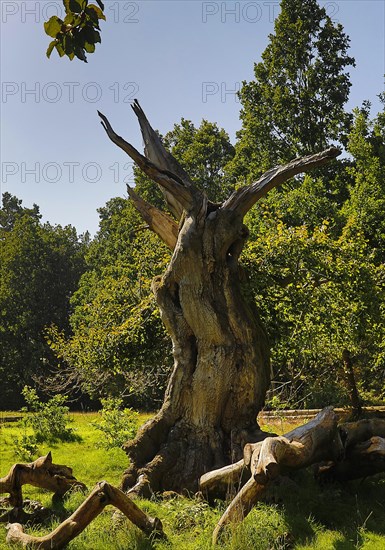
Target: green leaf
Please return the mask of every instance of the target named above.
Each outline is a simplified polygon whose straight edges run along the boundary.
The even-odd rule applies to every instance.
[[[74,52],[75,42],[73,38],[67,34],[63,38],[63,45],[65,53],[68,56]]]
[[[91,42],[92,44],[92,40],[88,40],[87,37],[87,27],[83,27],[75,36],[75,39],[76,45],[82,48],[83,49],[86,42]]]
[[[87,63],[87,59],[83,48],[79,46],[75,46],[74,52],[76,56],[77,57],[81,60]]]
[[[85,39],[84,42],[88,42],[89,44],[93,44],[100,43],[101,41],[100,37],[100,33],[89,24],[84,27],[84,28],[81,32]]]
[[[64,20],[64,24],[69,25],[70,25],[73,27],[75,27],[81,24],[82,21],[81,16],[81,15],[70,13],[68,13],[65,18]]]
[[[87,7],[85,11],[89,18],[94,24],[98,24],[99,19],[97,14],[95,10],[93,8]]]
[[[84,37],[84,42],[88,42],[89,44],[93,44],[96,42],[95,37],[94,30],[93,26],[89,25],[87,25],[80,31],[79,35],[85,36]]]
[[[77,0],[63,0],[66,12],[67,13],[79,13],[83,11],[82,4]]]
[[[83,11],[83,9],[84,3],[82,3],[77,0],[69,0],[69,3],[71,11],[78,13],[82,11]]]
[[[50,58],[50,56],[53,50],[56,45],[56,40],[53,40],[49,45],[46,52],[47,57]]]
[[[101,19],[106,20],[106,18],[102,10],[97,6],[93,4],[91,4],[87,7],[86,11],[90,9],[91,9],[97,13],[98,19]]]
[[[84,45],[85,50],[89,53],[93,53],[95,50],[95,44],[90,43],[86,42]]]
[[[101,9],[97,6],[93,4],[92,4],[87,7],[85,11],[92,21],[98,23],[98,20],[101,19],[106,20],[106,18]]]
[[[96,0],[96,1],[100,7],[103,12],[105,8],[105,7],[102,1],[100,0]]]
[[[62,30],[63,21],[56,16],[52,16],[48,21],[44,23],[44,27],[46,34],[54,38],[56,38],[58,33]]]
[[[75,19],[75,15],[72,13],[67,13],[67,14],[64,19],[64,23],[65,25],[69,25],[73,26]]]
[[[63,49],[62,43],[59,42],[55,44],[56,49],[60,57],[63,57],[65,54],[64,47]]]
[[[93,42],[96,43],[101,43],[100,33],[97,30],[93,29],[92,28],[93,34]]]

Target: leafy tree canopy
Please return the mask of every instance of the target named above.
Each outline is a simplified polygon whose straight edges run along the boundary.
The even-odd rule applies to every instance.
[[[282,0],[280,13],[275,22],[275,32],[269,36],[270,41],[262,55],[262,61],[255,64],[255,80],[248,83],[244,82],[240,91],[242,128],[239,132],[235,158],[231,166],[232,173],[247,181],[253,180],[262,172],[272,166],[292,158],[324,149],[331,140],[342,140],[348,127],[350,118],[344,111],[351,83],[346,68],[355,64],[354,59],[348,55],[349,40],[340,24],[335,24],[315,0]]]
[[[383,346],[385,322],[384,313],[384,221],[383,187],[384,183],[384,113],[381,112],[370,121],[369,104],[364,104],[363,109],[355,109],[352,129],[348,137],[349,161],[344,161],[333,178],[305,176],[302,186],[270,193],[269,197],[249,214],[247,223],[252,233],[244,251],[244,262],[251,276],[247,291],[253,294],[271,338],[272,346],[272,366],[277,386],[285,390],[282,394],[292,405],[321,406],[336,402],[343,403],[346,396],[342,366],[342,354],[345,348],[354,356],[361,395],[380,400],[385,391]],[[338,187],[335,180],[346,180],[346,200],[338,200],[326,191]]]
[[[11,399],[17,400],[24,383],[30,383],[31,377],[47,374],[51,365],[56,362],[45,340],[45,328],[54,323],[68,334],[69,328],[68,320],[70,308],[69,299],[76,288],[80,276],[84,269],[84,249],[87,243],[87,238],[79,238],[72,226],[63,227],[40,223],[39,209],[36,205],[31,209],[21,207],[23,202],[5,192],[0,213],[1,226],[0,231],[0,368],[3,392],[3,406],[14,404]]]

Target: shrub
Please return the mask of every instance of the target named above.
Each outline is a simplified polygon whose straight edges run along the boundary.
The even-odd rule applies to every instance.
[[[36,390],[26,385],[22,391],[22,393],[27,405],[23,410],[26,414],[24,421],[26,426],[30,426],[33,429],[36,442],[46,442],[51,443],[57,441],[72,441],[78,439],[73,429],[67,426],[72,421],[69,416],[69,409],[65,404],[67,397],[59,394],[55,396],[45,403],[41,402],[37,394]]]
[[[32,435],[23,434],[21,438],[15,438],[14,440],[15,454],[17,458],[23,461],[30,462],[34,460],[37,456],[38,451],[38,447],[36,437]]]
[[[93,422],[94,427],[101,431],[103,435],[100,444],[103,448],[108,449],[116,447],[120,447],[128,440],[133,438],[137,432],[139,420],[139,416],[137,412],[129,408],[123,408],[123,403],[122,399],[116,398],[101,399],[102,407],[100,412],[102,420]]]

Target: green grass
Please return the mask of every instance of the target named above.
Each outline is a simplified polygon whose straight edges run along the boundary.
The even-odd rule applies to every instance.
[[[270,504],[258,503],[241,525],[228,527],[220,546],[221,550],[354,550],[385,550],[385,476],[379,476],[358,482],[352,482],[344,486],[336,484],[321,488],[317,485],[308,471],[299,471],[293,478],[293,483],[276,486],[270,494]],[[210,550],[212,532],[225,507],[225,503],[219,502],[216,507],[211,508],[203,501],[195,498],[177,497],[166,500],[143,500],[138,503],[146,512],[161,519],[168,538],[167,542],[151,542],[126,520],[112,521],[113,508],[109,507],[78,537],[67,546],[71,550]],[[82,440],[51,445],[39,445],[41,455],[51,450],[54,462],[71,466],[75,476],[91,490],[98,481],[104,479],[113,484],[119,484],[123,470],[127,465],[127,458],[121,449],[105,450],[97,446],[101,434],[92,425],[98,414],[74,414],[74,428]],[[11,465],[17,461],[13,448],[15,438],[21,436],[20,428],[16,423],[0,424],[0,475],[5,475]],[[47,506],[51,506],[51,494],[25,485],[23,495],[40,501]],[[84,500],[84,495],[76,492],[64,500],[64,508],[71,514]],[[37,530],[29,528],[29,532],[41,535],[45,534],[58,525],[58,521]],[[281,425],[268,425],[269,430],[277,432],[287,431],[288,424],[280,419]],[[0,524],[0,549],[5,549],[5,526]],[[147,415],[141,417],[142,422],[147,419]]]

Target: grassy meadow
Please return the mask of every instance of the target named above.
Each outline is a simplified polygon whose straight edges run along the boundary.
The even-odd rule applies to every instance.
[[[259,503],[239,527],[229,527],[219,548],[226,550],[283,550],[287,549],[304,550],[385,550],[385,475],[350,483],[345,486],[335,484],[322,488],[318,487],[309,471],[299,471],[290,482],[275,486],[269,495],[269,503]],[[112,521],[113,508],[109,507],[78,537],[67,546],[72,550],[203,550],[211,548],[211,534],[226,504],[221,501],[212,509],[203,501],[192,496],[139,501],[139,505],[151,515],[157,515],[161,520],[169,541],[152,542],[126,520]],[[51,445],[39,444],[39,457],[51,450],[54,462],[72,467],[75,476],[91,490],[98,481],[105,480],[113,484],[119,484],[123,470],[127,465],[127,459],[123,451],[117,448],[106,450],[98,446],[101,434],[91,423],[99,417],[97,413],[78,413],[71,415],[79,440]],[[6,475],[11,465],[19,461],[15,454],[14,439],[21,436],[24,429],[17,422],[2,423],[6,413],[0,413],[0,476]],[[24,496],[41,502],[47,506],[51,506],[51,494],[29,486],[24,486]],[[64,499],[64,508],[71,514],[85,498],[83,494],[75,492]],[[283,433],[295,427],[281,418],[268,425],[263,426],[265,430]],[[40,529],[30,528],[29,532],[42,535],[59,525],[57,520]],[[0,549],[8,548],[5,542],[6,530],[4,524],[0,524]],[[141,415],[141,421],[146,420],[150,415]]]

